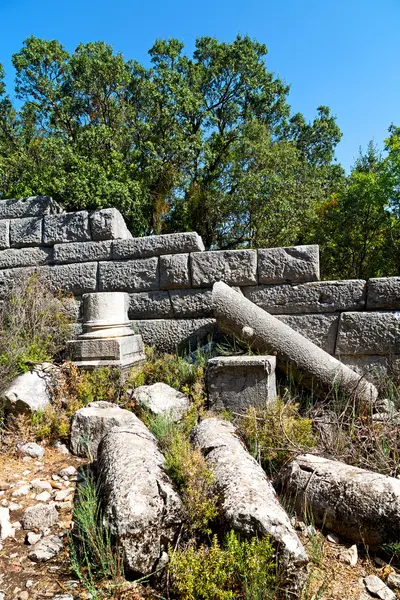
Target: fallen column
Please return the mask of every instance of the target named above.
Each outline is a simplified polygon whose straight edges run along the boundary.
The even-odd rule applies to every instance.
[[[376,550],[382,543],[400,540],[400,480],[322,457],[307,454],[298,457],[289,464],[280,476],[280,484],[284,493],[294,500],[297,513],[303,517],[311,515],[315,523],[326,527],[357,543],[364,543]]]
[[[217,418],[203,420],[194,430],[194,443],[205,455],[207,465],[213,471],[216,489],[222,499],[222,516],[232,528],[246,536],[264,535],[268,533],[278,546],[278,565],[281,579],[280,583],[294,595],[299,594],[307,575],[306,566],[309,560],[305,550],[291,524],[288,516],[280,504],[273,487],[259,464],[249,454],[235,433],[235,428],[231,423]]]
[[[234,333],[262,352],[276,354],[278,363],[284,368],[288,362],[294,370],[300,374],[302,382],[310,388],[320,390],[326,393],[334,392],[354,396],[358,401],[373,402],[377,399],[378,391],[374,385],[366,381],[359,375],[287,325],[268,313],[222,282],[218,282],[213,285],[212,300],[215,318],[222,328]]]
[[[98,450],[98,471],[100,475],[102,499],[104,510],[104,523],[123,549],[125,569],[136,574],[146,575],[154,572],[163,553],[168,551],[168,545],[173,544],[182,520],[181,502],[170,481],[163,469],[165,458],[158,449],[156,439],[139,419],[137,424],[131,424],[127,427],[115,427],[104,436]]]

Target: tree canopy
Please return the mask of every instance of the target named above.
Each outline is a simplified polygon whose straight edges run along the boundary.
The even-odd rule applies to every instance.
[[[4,86],[4,71],[0,64],[0,197],[50,194],[71,210],[115,206],[123,213],[134,235],[190,230],[200,233],[208,249],[286,245],[322,242],[325,272],[333,275],[366,276],[380,272],[396,273],[398,259],[394,258],[400,205],[398,194],[400,171],[400,131],[393,126],[387,141],[388,157],[384,160],[370,147],[365,155],[361,155],[348,178],[335,159],[335,149],[342,135],[334,117],[327,106],[317,106],[314,120],[308,123],[302,114],[293,114],[288,102],[289,86],[266,67],[267,46],[246,36],[225,44],[207,36],[198,39],[192,57],[185,53],[183,44],[175,39],[157,40],[149,52],[150,67],[127,59],[103,42],[80,44],[71,54],[57,41],[42,40],[31,35],[12,59],[16,73],[15,90],[18,103],[13,105]],[[391,258],[386,268],[382,266],[383,257]]]

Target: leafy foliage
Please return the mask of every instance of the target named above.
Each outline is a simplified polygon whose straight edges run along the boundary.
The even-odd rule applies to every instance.
[[[275,565],[273,560],[274,550],[268,536],[258,539],[254,537],[250,540],[240,540],[232,530],[227,534],[221,547],[215,535],[212,540],[211,546],[201,546],[197,548],[191,544],[186,549],[179,549],[171,554],[169,569],[171,575],[173,591],[178,599],[193,600],[232,600],[239,597],[245,600],[266,600],[274,598],[275,586]]]

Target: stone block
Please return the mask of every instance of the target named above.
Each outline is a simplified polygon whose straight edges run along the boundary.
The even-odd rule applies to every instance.
[[[54,264],[64,263],[89,262],[95,261],[106,260],[111,259],[112,251],[112,240],[108,241],[97,241],[57,244],[54,247]]]
[[[37,247],[31,248],[14,248],[5,250],[0,252],[0,269],[7,269],[19,267],[24,267],[42,265],[46,264],[52,260],[53,252],[51,248]]]
[[[242,290],[246,298],[250,300],[271,314],[329,313],[339,311],[365,310],[366,292],[366,282],[362,280],[344,280],[342,281],[326,281],[307,283],[295,285],[264,285],[247,287]]]
[[[400,353],[400,312],[348,312],[341,315],[339,325],[336,349],[336,355],[392,355]]]
[[[367,310],[386,309],[400,309],[400,277],[387,277],[383,278],[374,278],[368,280],[367,287]]]
[[[117,291],[136,292],[159,289],[159,261],[158,257],[151,257],[151,258],[123,261],[99,262],[99,287],[100,291]]]
[[[318,346],[330,354],[334,355],[336,342],[339,318],[339,314],[308,314],[304,315],[279,315],[277,318],[288,325],[293,329],[303,335]]]
[[[80,263],[76,264],[71,264],[48,266],[38,267],[37,269],[40,278],[49,289],[54,292],[60,291],[67,292],[77,295],[96,291],[97,281],[97,263]]]
[[[0,299],[3,300],[7,297],[12,287],[18,283],[18,281],[30,276],[31,274],[35,272],[35,268],[31,267],[29,268],[17,268],[0,270]]]
[[[231,250],[227,251],[221,251],[197,253],[193,253],[190,257],[193,287],[204,287],[211,286],[216,282],[221,280],[230,285],[245,286],[253,285],[257,283],[257,252],[254,250]]]
[[[68,350],[71,358],[78,367],[95,368],[104,366],[122,368],[145,361],[144,344],[141,335],[132,335],[114,338],[94,339],[81,339],[68,342]]]
[[[11,247],[38,246],[42,244],[42,218],[28,217],[26,218],[16,219],[10,221],[10,243]]]
[[[174,254],[170,255],[164,255],[160,257],[160,289],[175,289],[190,288],[191,286],[190,280],[189,259],[189,254]]]
[[[207,379],[209,406],[211,410],[228,410],[232,412],[244,412],[249,406],[263,406],[277,398],[275,373],[276,363],[276,356],[222,356],[208,360],[207,367]]]
[[[173,312],[170,297],[168,291],[151,291],[149,292],[143,292],[134,294],[130,294],[130,300],[129,315],[130,319],[146,319],[169,318],[173,318]]]
[[[174,316],[177,318],[204,317],[212,317],[213,315],[212,303],[211,298],[213,292],[209,289],[191,289],[189,290],[184,290],[170,291],[170,295]]]
[[[156,320],[135,320],[131,322],[135,330],[142,335],[143,340],[146,345],[155,346],[159,351],[173,353],[177,350],[189,348],[195,350],[201,342],[217,334],[218,330],[214,319],[158,319]]]
[[[64,212],[63,207],[49,196],[31,196],[33,197],[6,199],[0,201],[0,219],[12,219],[28,217],[41,216],[52,214],[58,214]]]
[[[91,240],[89,220],[89,215],[87,211],[77,211],[79,212],[66,213],[59,215],[44,216],[43,239],[43,243],[47,245],[51,245],[68,242],[83,242]]]
[[[369,381],[373,383],[378,383],[384,377],[389,376],[392,378],[398,378],[400,371],[400,358],[397,356],[389,358],[385,356],[373,355],[368,356],[354,355],[341,355],[339,360],[357,373],[364,376]]]
[[[7,220],[0,220],[0,250],[2,250],[6,249],[10,247],[10,222]]]
[[[301,246],[278,248],[258,249],[258,268],[259,284],[265,284],[290,283],[295,282],[299,283],[319,280],[319,245],[303,245]]]
[[[129,240],[116,240],[113,244],[113,255],[114,259],[142,258],[154,256],[195,252],[202,252],[204,249],[204,245],[200,236],[195,232],[189,232],[187,233],[178,233],[153,236],[147,236],[139,238],[133,238]]]
[[[92,238],[94,240],[130,239],[133,237],[126,225],[124,218],[118,210],[114,208],[108,208],[92,212],[90,215],[90,223]]]

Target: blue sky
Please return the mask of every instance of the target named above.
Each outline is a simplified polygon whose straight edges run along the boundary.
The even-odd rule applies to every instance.
[[[196,37],[210,35],[225,41],[232,40],[238,33],[247,34],[266,44],[269,50],[267,66],[292,86],[289,100],[294,112],[302,111],[308,119],[312,119],[318,105],[327,104],[336,116],[344,136],[337,149],[338,160],[348,169],[353,162],[360,146],[365,147],[372,138],[381,149],[390,123],[400,124],[400,82],[399,73],[400,45],[398,37],[400,22],[400,0],[203,0],[199,2],[176,0],[96,0],[0,0],[0,61],[6,68],[10,94],[12,90],[13,73],[10,61],[11,55],[19,50],[24,39],[31,34],[48,39],[57,39],[71,52],[79,42],[103,40],[110,43],[127,57],[147,62],[147,52],[156,38],[175,37],[185,42],[188,51],[192,51]]]

